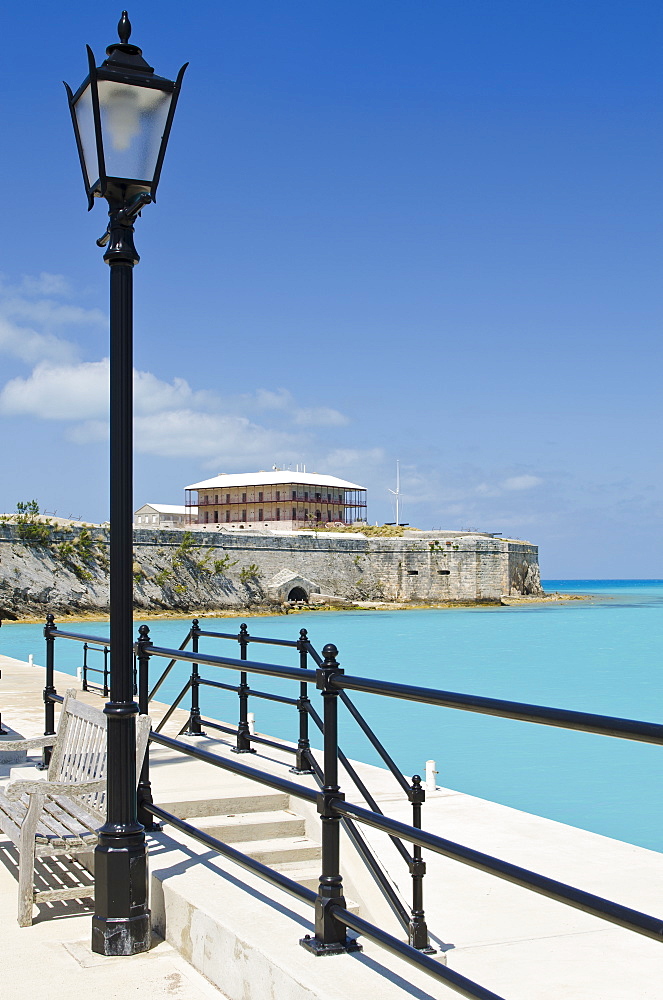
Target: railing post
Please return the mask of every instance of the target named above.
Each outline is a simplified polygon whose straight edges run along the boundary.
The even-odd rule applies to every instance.
[[[415,844],[413,848],[413,857],[409,864],[409,868],[412,879],[412,913],[408,931],[408,941],[410,946],[426,954],[436,954],[436,950],[431,946],[425,916],[423,901],[423,880],[426,873],[426,863],[422,859],[422,850],[420,846]],[[415,774],[412,778],[412,783],[408,796],[412,805],[413,815],[412,825],[421,830],[421,807],[425,799],[425,790],[421,783],[421,777]]]
[[[300,693],[297,704],[299,719],[299,735],[297,748],[296,763],[294,767],[290,769],[291,773],[303,775],[312,773],[308,724],[309,720],[308,708],[310,704],[308,696],[308,687],[306,682],[300,682]],[[297,647],[300,657],[300,667],[305,670],[308,666],[308,653],[309,641],[306,629],[301,629]]]
[[[103,649],[104,662],[103,671],[103,694],[104,698],[107,698],[109,694],[108,679],[109,679],[108,670],[108,658],[109,650],[107,646],[104,646]]]
[[[230,748],[236,753],[253,753],[256,751],[251,747],[250,730],[248,719],[248,702],[250,690],[246,671],[241,671],[239,689],[239,716],[236,747]],[[240,650],[240,659],[244,660],[248,659],[248,647],[250,639],[247,625],[242,622],[238,639]]]
[[[55,705],[50,696],[57,693],[54,684],[54,653],[55,639],[52,633],[56,628],[53,614],[47,614],[44,630],[44,635],[46,642],[46,654],[45,685],[43,691],[45,725],[44,730],[44,735],[49,736],[55,734]],[[42,763],[37,767],[41,770],[48,770],[52,749],[51,747],[44,747],[42,751]]]
[[[83,658],[82,681],[82,691],[88,691],[87,680],[87,671],[88,663],[87,665],[88,644],[86,641],[83,645]]]
[[[333,910],[334,906],[346,907],[340,870],[340,818],[335,812],[334,803],[345,798],[338,785],[338,731],[337,720],[338,692],[333,683],[335,677],[342,673],[336,658],[338,651],[334,644],[328,644],[323,648],[324,663],[316,672],[316,686],[322,693],[324,709],[324,751],[323,755],[324,783],[318,797],[317,807],[321,817],[322,868],[315,907],[315,937],[305,936],[299,943],[316,956],[331,955],[362,949],[357,941],[347,937],[347,927],[335,917]]]
[[[149,627],[145,625],[140,625],[136,656],[138,671],[138,687],[139,711],[141,715],[149,715],[149,667],[150,655],[149,648],[152,644],[149,635]],[[141,765],[140,775],[137,790],[138,821],[142,824],[146,831],[156,832],[162,829],[161,825],[155,821],[153,815],[144,808],[145,803],[153,803],[150,778],[149,761],[149,739]]]
[[[192,736],[202,736],[206,735],[201,728],[201,717],[199,699],[199,690],[200,686],[199,667],[198,663],[193,663],[190,682],[191,684],[191,702],[190,715],[188,727],[183,735]],[[192,640],[192,652],[197,653],[199,648],[199,620],[195,617],[192,622],[191,634]]]

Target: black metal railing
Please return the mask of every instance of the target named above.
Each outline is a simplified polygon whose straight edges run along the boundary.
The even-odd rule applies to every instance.
[[[315,955],[335,954],[361,947],[347,932],[353,929],[465,996],[477,1000],[502,1000],[496,994],[439,964],[428,955],[346,909],[340,863],[340,821],[362,824],[413,845],[413,879],[423,875],[421,853],[424,848],[656,940],[663,941],[663,920],[510,863],[421,829],[420,805],[424,798],[420,783],[414,781],[408,790],[413,807],[412,825],[387,817],[371,802],[368,808],[346,801],[339,783],[339,762],[348,770],[338,742],[338,703],[340,699],[370,738],[366,722],[344,693],[349,690],[582,731],[659,745],[663,744],[663,725],[413,686],[345,674],[338,664],[336,647],[328,643],[321,658],[307,642],[307,650],[316,663],[316,670],[219,656],[193,651],[175,650],[151,645],[148,626],[142,625],[137,645],[140,711],[147,712],[149,692],[148,675],[151,657],[188,662],[293,681],[300,685],[314,683],[322,698],[323,755],[321,768],[310,750],[308,757],[321,782],[319,791],[265,770],[207,751],[198,743],[185,742],[156,731],[150,737],[154,743],[316,804],[321,822],[322,861],[318,890],[315,894],[153,804],[149,774],[149,753],[145,757],[139,788],[141,822],[149,825],[159,817],[282,889],[315,907],[315,932],[300,943]],[[92,637],[57,630],[50,615],[45,629],[47,672],[44,698],[46,706],[45,725],[52,733],[54,701],[60,700],[53,685],[53,643],[59,637],[87,641]],[[227,636],[247,645],[251,641],[297,646],[297,641],[257,639],[240,630],[239,636]],[[240,686],[222,685],[248,698]],[[387,751],[373,743],[386,763]],[[305,713],[315,719],[315,710],[308,706]]]
[[[295,755],[296,759],[290,771],[295,774],[313,774],[319,785],[322,781],[322,772],[311,749],[308,724],[309,715],[322,733],[324,724],[310,703],[307,680],[300,681],[298,699],[254,689],[249,686],[246,671],[241,671],[239,686],[200,677],[198,661],[191,664],[191,675],[154,730],[161,733],[187,693],[191,691],[190,717],[177,735],[198,736],[206,734],[202,727],[236,737],[235,753],[255,753],[251,742]],[[398,838],[391,838],[413,877],[412,906],[409,910],[352,819],[343,817],[342,824],[366,867],[398,920],[407,932],[411,944],[431,954],[435,952],[431,946],[423,906],[423,881],[425,866],[417,847],[411,855]],[[299,730],[296,748],[283,741],[276,742],[264,736],[249,733],[248,710],[250,696],[297,707],[299,719]],[[275,639],[249,635],[247,624],[242,624],[237,634],[202,630],[198,619],[194,619],[188,635],[192,641],[191,657],[199,652],[199,639],[203,637],[236,641],[240,648],[240,660],[247,661],[249,643],[296,648],[299,654],[299,665],[302,670],[307,670],[309,657],[320,667],[324,661],[312,645],[306,629],[300,629],[299,640]],[[201,716],[199,694],[200,686],[237,693],[239,697],[239,721],[236,729]],[[413,776],[412,784],[407,782],[371,729],[343,692],[342,698],[413,804],[413,822],[421,821],[421,806],[425,797],[418,775]],[[351,780],[369,806],[379,812],[379,806],[347,757],[339,746],[339,759]],[[165,671],[171,670],[172,658]]]
[[[109,694],[109,646],[105,644],[101,646],[86,642],[83,645],[83,662],[81,670],[81,684],[84,691],[92,690],[107,698]],[[103,667],[101,668],[91,666],[88,661],[89,653],[103,653]],[[97,675],[101,677],[101,684],[94,679],[90,679],[89,674]]]

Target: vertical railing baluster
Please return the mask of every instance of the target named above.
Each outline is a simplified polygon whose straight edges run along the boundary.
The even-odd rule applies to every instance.
[[[87,660],[88,650],[88,644],[86,641],[83,645],[83,654],[82,683],[82,688],[83,692],[88,690],[87,679],[87,674],[88,664]]]
[[[108,662],[109,648],[104,645],[103,650],[104,663],[103,670],[103,694],[104,698],[107,698],[109,694],[109,688],[108,683],[109,679],[108,666]]]
[[[199,696],[200,684],[199,667],[198,663],[192,663],[190,683],[191,689],[191,703],[188,727],[183,735],[192,736],[196,736],[207,735],[202,731],[201,724],[201,717]],[[194,618],[192,622],[191,634],[192,644],[192,652],[196,654],[199,650],[199,635],[200,631],[198,618]]]
[[[151,642],[148,625],[140,625],[139,630],[139,637],[137,643],[136,659],[138,671],[138,699],[139,711],[141,715],[149,715],[149,667]],[[153,802],[151,787],[149,764],[149,739],[141,765],[139,781],[137,788],[137,819],[147,831],[161,831],[161,826],[145,808],[145,804]]]
[[[56,689],[54,685],[54,653],[55,639],[52,632],[56,630],[53,614],[47,614],[44,630],[44,635],[46,642],[46,654],[45,685],[43,690],[44,710],[44,736],[55,735],[55,704],[50,696],[56,694]],[[42,751],[42,761],[37,767],[41,770],[48,770],[52,749],[51,747],[44,747]]]
[[[415,844],[413,848],[413,858],[409,864],[409,868],[412,879],[412,913],[408,931],[408,941],[411,946],[426,954],[435,954],[436,950],[431,947],[425,915],[423,900],[423,880],[426,873],[426,864],[422,857],[422,850],[420,846]],[[425,799],[425,790],[421,783],[421,777],[415,774],[412,778],[412,783],[408,796],[412,806],[413,817],[412,824],[417,829],[421,830],[421,807]]]
[[[233,752],[240,753],[253,753],[256,751],[251,747],[250,730],[248,719],[248,704],[250,689],[246,672],[241,670],[238,694],[239,698],[239,716],[236,747],[232,748]],[[245,661],[248,657],[248,646],[250,639],[247,626],[244,622],[240,627],[240,632],[238,636],[238,640],[240,647],[240,659]]]
[[[297,748],[296,763],[294,767],[290,769],[291,773],[303,775],[313,773],[309,738],[309,717],[308,708],[310,704],[308,696],[308,686],[306,682],[301,682],[297,708],[299,716],[299,735]],[[310,641],[306,629],[301,629],[297,647],[300,657],[300,667],[305,670],[308,666],[308,650]]]
[[[347,937],[347,927],[335,917],[333,910],[334,906],[346,907],[340,870],[340,818],[334,810],[334,803],[345,798],[338,785],[338,692],[333,683],[335,677],[343,673],[336,660],[338,649],[332,644],[328,644],[323,648],[324,663],[316,672],[316,687],[322,691],[324,711],[324,749],[323,754],[324,784],[318,795],[318,811],[321,817],[321,838],[322,852],[321,871],[315,908],[315,936],[306,935],[299,943],[317,956],[332,955],[362,949],[357,941]]]

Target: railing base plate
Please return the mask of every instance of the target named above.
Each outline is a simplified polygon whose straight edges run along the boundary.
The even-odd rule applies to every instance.
[[[337,942],[326,944],[309,935],[305,935],[303,939],[300,939],[300,945],[317,957],[362,951],[363,947],[356,939],[348,938],[345,944]]]

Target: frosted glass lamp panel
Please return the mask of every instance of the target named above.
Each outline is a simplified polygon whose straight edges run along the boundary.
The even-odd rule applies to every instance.
[[[108,177],[122,178],[152,182],[172,97],[172,93],[110,81],[98,80],[98,88],[106,173]]]
[[[91,91],[91,87],[89,84],[75,103],[74,107],[78,129],[83,151],[83,155],[89,186],[93,187],[99,179],[99,170]]]

